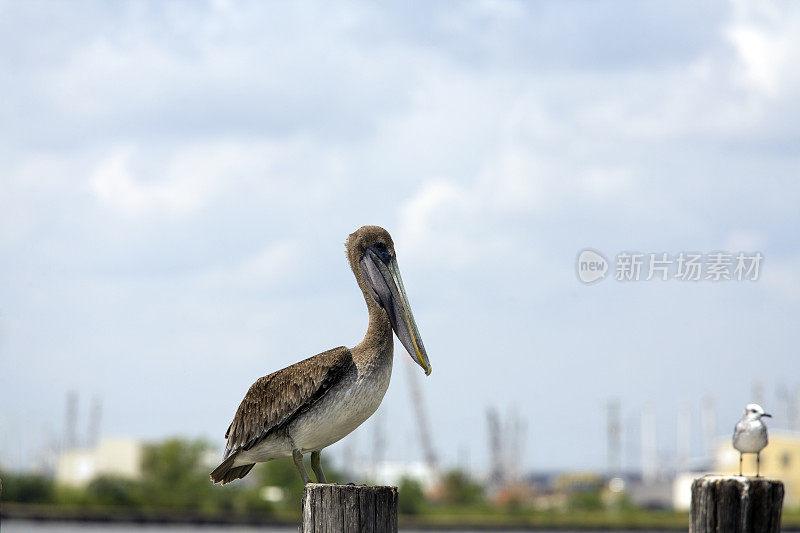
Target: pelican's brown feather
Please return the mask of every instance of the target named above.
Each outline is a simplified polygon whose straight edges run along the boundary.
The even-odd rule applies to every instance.
[[[248,450],[275,431],[281,429],[296,417],[319,401],[338,380],[351,371],[355,371],[352,353],[345,347],[338,347],[309,358],[259,379],[251,386],[240,405],[226,433],[227,444],[225,458],[240,450]]]

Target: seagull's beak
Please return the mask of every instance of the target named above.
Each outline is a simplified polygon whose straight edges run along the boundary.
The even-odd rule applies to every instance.
[[[377,302],[386,310],[393,330],[410,355],[424,370],[426,375],[430,375],[432,369],[412,312],[399,270],[396,259],[384,250],[368,247],[360,263],[362,270]]]
[[[760,416],[764,417],[768,417],[772,418],[772,415],[768,413],[765,413]]]

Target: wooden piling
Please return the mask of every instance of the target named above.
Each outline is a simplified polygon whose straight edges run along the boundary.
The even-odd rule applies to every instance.
[[[306,533],[366,532],[371,533],[397,533],[398,489],[392,486],[365,486],[310,483],[305,486],[302,504],[302,523],[300,531]]]
[[[692,485],[692,494],[690,524],[690,533],[778,533],[780,529],[781,515],[784,491],[783,483],[777,480],[751,477],[707,475],[701,478],[695,479]]]

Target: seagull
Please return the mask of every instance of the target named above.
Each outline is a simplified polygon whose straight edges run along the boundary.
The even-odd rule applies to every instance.
[[[772,417],[772,415],[765,412],[761,406],[752,402],[746,406],[742,417],[736,425],[733,436],[733,447],[740,452],[739,475],[742,476],[742,459],[744,453],[756,453],[757,469],[756,477],[759,477],[760,461],[760,452],[768,445],[768,435],[767,428],[762,419],[764,417]]]
[[[380,404],[389,385],[393,362],[393,331],[414,361],[429,375],[431,366],[414,319],[398,267],[393,240],[386,230],[377,226],[363,226],[349,236],[345,245],[348,262],[365,300],[370,322],[363,340],[352,348],[342,346],[326,351],[260,378],[252,385],[242,401],[225,435],[227,443],[223,461],[211,474],[212,482],[224,484],[246,476],[256,463],[291,456],[304,483],[309,483],[310,479],[303,464],[303,454],[310,452],[312,468],[319,483],[327,483],[320,464],[320,450],[345,437],[374,413]],[[313,327],[313,321],[308,320],[300,325],[301,331]]]

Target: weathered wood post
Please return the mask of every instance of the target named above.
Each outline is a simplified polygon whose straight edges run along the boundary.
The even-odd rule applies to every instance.
[[[373,533],[397,533],[398,497],[397,487],[389,486],[364,486],[310,483],[305,486],[302,504],[302,525],[300,531],[304,533],[366,532]]]
[[[726,476],[708,475],[694,480],[692,487],[692,493],[690,523],[690,533],[776,533],[780,531],[780,527],[784,488],[782,481],[770,479],[736,476]]]

